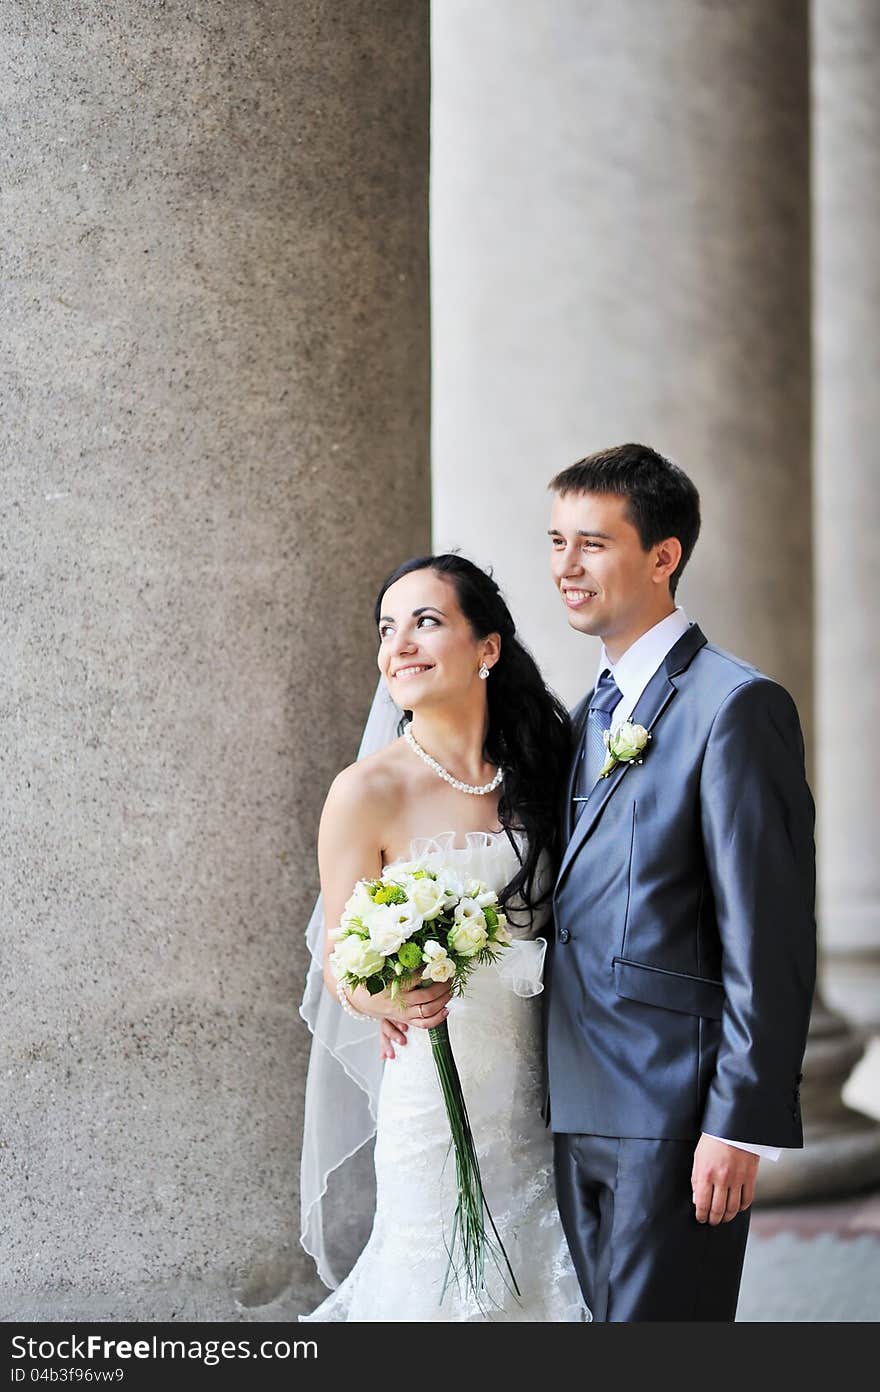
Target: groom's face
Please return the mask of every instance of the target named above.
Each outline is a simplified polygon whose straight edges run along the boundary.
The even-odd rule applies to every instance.
[[[551,517],[551,573],[564,604],[570,626],[583,633],[607,639],[623,639],[639,629],[647,610],[657,601],[654,550],[644,552],[638,531],[627,516],[627,498],[616,494],[575,493],[555,496]]]

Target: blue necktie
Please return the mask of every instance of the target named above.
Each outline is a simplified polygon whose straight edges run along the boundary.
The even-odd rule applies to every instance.
[[[603,736],[611,725],[612,712],[623,697],[609,670],[605,669],[599,679],[592,697],[581,747],[573,795],[573,824],[577,820],[605,762],[607,752]]]

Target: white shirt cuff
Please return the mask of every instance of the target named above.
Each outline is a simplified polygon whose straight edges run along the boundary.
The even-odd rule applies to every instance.
[[[781,1154],[781,1148],[749,1143],[744,1143],[710,1135],[709,1138],[718,1140],[725,1144],[757,1155],[772,1162],[778,1161]]]

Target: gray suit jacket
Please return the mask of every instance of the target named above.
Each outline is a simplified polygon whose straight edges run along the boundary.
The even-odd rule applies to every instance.
[[[653,733],[642,764],[622,764],[595,786],[564,852],[554,893],[555,931],[545,1002],[548,1095],[545,1115],[554,1131],[627,1137],[690,1139],[705,1131],[728,1139],[786,1147],[803,1145],[798,1088],[816,974],[814,808],[804,771],[803,739],[795,705],[785,689],[748,664],[708,644],[698,626],[690,625],[647,686],[631,717]],[[589,695],[574,712],[576,743],[586,718]]]

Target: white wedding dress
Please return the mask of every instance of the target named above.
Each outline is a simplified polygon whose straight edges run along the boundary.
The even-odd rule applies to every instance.
[[[478,1151],[485,1195],[521,1291],[519,1299],[491,1262],[487,1263],[487,1298],[480,1303],[452,1281],[441,1304],[440,1298],[448,1263],[446,1247],[455,1206],[455,1161],[450,1149],[450,1131],[427,1032],[411,1027],[407,1042],[385,1066],[379,1095],[375,1150],[377,1193],[375,1218],[370,1238],[350,1274],[306,1320],[379,1322],[498,1321],[588,1321],[555,1203],[551,1135],[541,1119],[542,1058],[540,984],[543,944],[534,941],[540,926],[508,907],[509,926],[516,941],[497,964],[476,967],[463,996],[450,1002],[449,1031]],[[504,833],[471,832],[463,849],[453,846],[453,833],[413,842],[410,857],[448,862],[500,891],[516,873],[516,851]]]

